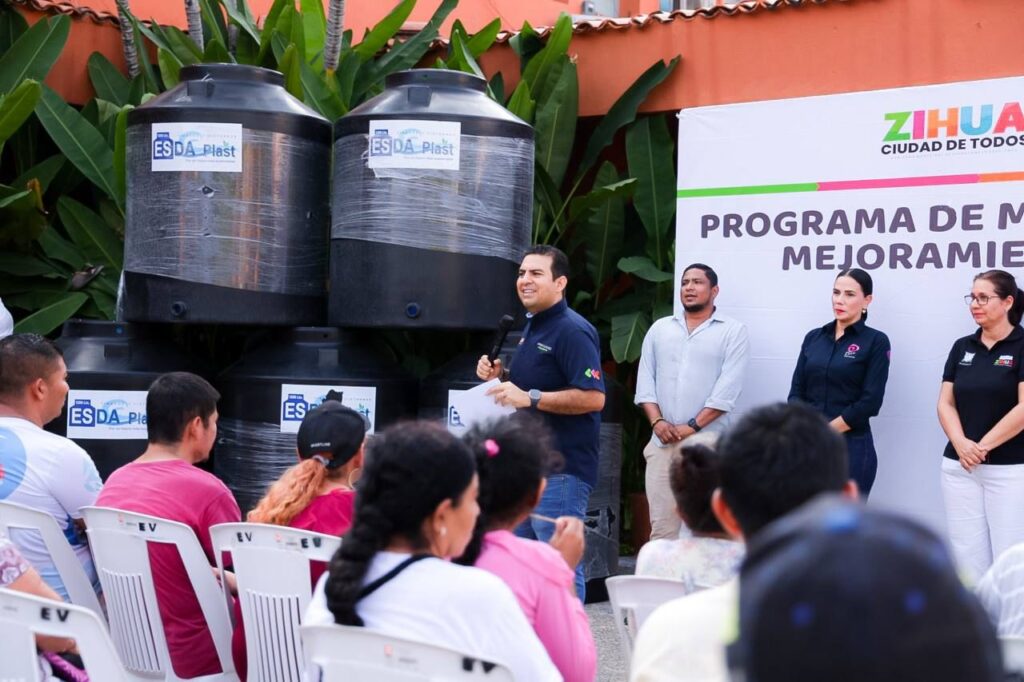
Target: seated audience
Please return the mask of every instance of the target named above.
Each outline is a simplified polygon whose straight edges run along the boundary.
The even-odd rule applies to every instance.
[[[44,431],[42,427],[60,415],[68,393],[67,370],[60,349],[46,338],[33,334],[16,334],[0,339],[0,501],[12,502],[51,514],[63,532],[97,591],[99,584],[86,541],[80,508],[94,503],[101,486],[101,481],[94,463],[85,451],[69,439]],[[45,581],[66,601],[68,594],[38,531],[12,531],[10,539],[17,545],[28,562],[39,571]]]
[[[421,421],[396,425],[376,436],[368,445],[364,471],[358,482],[354,523],[331,562],[328,573],[319,582],[303,623],[363,626],[389,634],[448,647],[509,667],[516,679],[542,682],[562,679],[524,615],[509,587],[494,575],[477,568],[457,565],[447,560],[462,555],[472,535],[479,509],[476,467],[471,449],[439,425]]]
[[[746,414],[723,439],[719,447],[720,486],[712,496],[712,509],[725,530],[736,539],[749,541],[764,527],[823,492],[841,492],[855,500],[858,496],[856,484],[849,479],[846,446],[842,436],[830,428],[822,415],[806,405],[777,403],[757,408]],[[670,601],[655,610],[641,628],[634,647],[630,680],[634,682],[729,682],[725,656],[726,637],[737,608],[739,580],[735,578],[720,586]]]
[[[976,588],[976,593],[995,626],[1000,637],[1009,637],[1024,638],[1024,543],[1019,543],[1004,551],[982,577]]]
[[[739,638],[727,651],[733,679],[769,682],[997,682],[1004,679],[999,645],[994,631],[978,601],[961,583],[948,551],[936,534],[915,522],[890,513],[872,510],[837,496],[824,496],[759,532],[748,544],[748,555],[741,568]]]
[[[528,620],[566,682],[594,682],[596,671],[596,651],[588,620],[581,603],[574,593],[575,568],[582,558],[584,548],[583,523],[570,516],[557,519],[553,535],[547,543],[515,536],[514,529],[527,518],[539,502],[550,468],[562,458],[554,449],[543,424],[523,413],[470,429],[463,439],[475,452],[479,482],[480,511],[473,537],[459,563],[476,566],[497,575],[511,588]]]
[[[711,508],[712,494],[719,484],[719,462],[714,447],[717,434],[702,438],[703,433],[689,437],[673,456],[669,465],[669,482],[678,513],[690,534],[674,539],[658,539],[650,541],[641,548],[637,558],[636,575],[682,580],[691,592],[723,584],[736,575],[744,551],[742,543],[735,540],[723,529]]]
[[[0,535],[0,587],[14,591],[58,601],[62,601],[60,596],[42,580],[40,575],[25,559],[14,544],[6,537]],[[36,646],[43,652],[40,656],[40,672],[44,681],[54,680],[52,664],[67,670],[67,663],[55,659],[54,654],[77,654],[76,642],[72,639],[47,635],[35,635]],[[84,673],[77,671],[81,677]]]
[[[300,425],[297,437],[298,464],[287,470],[247,516],[249,522],[272,524],[340,536],[351,527],[355,498],[353,478],[363,467],[363,453],[367,423],[363,416],[329,396],[327,401],[307,413]],[[234,605],[235,628],[232,639],[232,656],[239,679],[247,680],[247,666],[245,633],[240,604],[237,600]],[[326,570],[326,564],[315,561],[311,568],[311,580],[313,585]]]
[[[191,373],[175,372],[160,376],[150,386],[147,397],[148,447],[139,458],[113,472],[105,484],[96,505],[150,515],[186,524],[193,530],[211,565],[216,564],[208,528],[216,524],[240,521],[240,510],[230,491],[218,478],[194,465],[206,460],[216,439],[219,393],[205,380]],[[174,672],[180,677],[188,678],[217,673],[221,668],[214,644],[181,558],[174,546],[152,544],[148,547],[154,584]]]

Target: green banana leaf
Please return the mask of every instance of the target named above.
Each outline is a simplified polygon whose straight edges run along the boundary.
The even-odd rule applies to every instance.
[[[45,335],[56,329],[77,312],[89,299],[88,295],[80,292],[69,292],[54,303],[42,308],[18,322],[14,329],[15,333],[33,333]]]
[[[50,19],[41,19],[18,38],[0,59],[0,94],[11,92],[22,80],[29,79],[43,81],[65,45],[70,29],[70,18],[64,14]]]
[[[95,51],[88,59],[87,68],[91,82],[98,98],[112,102],[120,107],[129,102],[131,83],[104,55]]]
[[[578,205],[586,205],[581,214],[586,216],[586,222],[580,224],[577,232],[586,249],[586,268],[596,286],[603,284],[613,272],[622,250],[625,222],[625,202],[623,198],[632,188],[632,181],[621,182],[618,172],[612,163],[605,161],[598,170],[595,180],[596,189],[580,199]]]
[[[62,100],[53,90],[43,85],[42,95],[35,110],[38,118],[58,148],[78,170],[108,196],[117,201],[118,197],[113,182],[113,152],[99,131],[94,127],[78,112]]]
[[[236,25],[258,45],[261,43],[261,35],[256,22],[245,2],[240,2],[236,4],[235,0],[226,0],[221,3],[229,19],[229,23]]]
[[[640,118],[626,129],[626,150],[629,174],[638,180],[633,203],[647,234],[647,253],[660,270],[665,265],[663,261],[676,204],[675,173],[673,158],[673,145],[665,117],[661,115]]]
[[[72,243],[57,233],[53,227],[45,228],[36,241],[42,249],[44,255],[48,258],[65,264],[73,270],[79,270],[85,267],[86,259],[82,252]]]
[[[24,80],[12,91],[4,96],[0,97],[0,151],[4,144],[22,125],[32,114],[41,94],[41,86],[36,80]]]
[[[304,58],[306,63],[316,65],[318,69],[322,66],[322,55],[326,32],[326,18],[321,0],[300,0],[299,4],[303,27],[304,39],[303,43],[304,49]]]
[[[467,46],[473,57],[477,59],[487,51],[492,46],[498,35],[501,29],[501,18],[496,18],[471,37],[468,42]]]
[[[221,46],[226,46],[228,42],[228,36],[227,25],[219,2],[207,0],[199,0],[203,27],[204,39],[207,44],[214,39],[219,39]]]
[[[514,114],[527,123],[532,124],[534,119],[536,104],[535,100],[531,96],[529,85],[525,80],[520,80],[508,102],[507,107],[510,112]]]
[[[639,107],[652,91],[669,76],[678,64],[680,57],[676,56],[667,65],[660,60],[645,71],[615,102],[593,132],[586,147],[576,177],[582,176],[592,167],[601,152],[612,142],[617,131],[634,120]]]
[[[259,40],[259,50],[255,64],[261,66],[274,67],[273,62],[269,59],[272,54],[271,49],[272,45],[271,41],[276,30],[280,17],[287,7],[294,7],[294,0],[274,0],[264,22]]]
[[[285,88],[294,96],[303,100],[304,94],[299,63],[302,59],[294,43],[287,45],[279,61],[279,69],[285,78]]]
[[[660,269],[651,259],[645,256],[631,256],[619,260],[618,265],[618,269],[624,272],[646,281],[656,283],[671,281],[674,277],[673,273],[665,272]]]
[[[235,61],[228,51],[225,44],[218,38],[214,38],[206,41],[206,49],[204,53],[202,61],[206,63],[232,63]]]
[[[549,174],[556,186],[561,186],[572,152],[578,117],[578,80],[576,64],[564,55],[551,68],[551,81],[554,85],[547,97],[538,96],[534,124],[536,136],[536,158]]]
[[[157,55],[157,60],[159,69],[164,86],[169,89],[175,87],[180,81],[180,71],[182,64],[175,55],[162,48],[158,48]]]
[[[398,32],[408,18],[415,6],[417,0],[401,0],[386,16],[364,35],[363,39],[353,48],[363,61],[368,61],[381,51]]]
[[[616,362],[635,362],[640,356],[644,337],[650,326],[650,319],[645,312],[632,312],[612,318],[610,345],[613,357]]]
[[[0,54],[5,53],[16,41],[20,36],[28,30],[28,23],[20,13],[12,7],[8,5],[0,5]]]
[[[62,154],[57,153],[28,169],[11,183],[11,186],[15,188],[25,188],[30,181],[35,180],[39,185],[41,191],[45,193],[50,184],[63,167],[66,161],[66,157]]]
[[[538,101],[545,99],[539,94],[546,90],[548,78],[555,78],[554,68],[567,56],[568,47],[572,37],[572,21],[570,16],[564,13],[559,18],[549,34],[545,46],[529,61],[523,72],[523,78],[531,83],[531,89],[538,94]]]
[[[33,256],[9,252],[0,252],[0,273],[22,277],[42,276],[49,277],[60,277],[60,273],[55,273],[51,264]]]
[[[124,245],[119,235],[109,226],[105,220],[83,204],[65,195],[57,201],[57,212],[62,224],[72,241],[81,251],[87,260],[94,265],[106,265],[119,270],[123,267],[123,255]]]

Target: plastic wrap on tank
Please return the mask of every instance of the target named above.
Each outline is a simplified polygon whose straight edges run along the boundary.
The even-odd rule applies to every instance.
[[[330,208],[326,176],[321,187],[309,182],[310,168],[329,168],[330,147],[298,136],[245,128],[243,142],[243,167],[240,173],[197,171],[173,173],[149,171],[151,125],[129,126],[128,137],[129,196],[129,223],[137,227],[126,232],[125,270],[236,289],[292,295],[323,295],[327,269],[325,225]]]
[[[355,133],[335,142],[334,193],[336,204],[332,220],[331,239],[354,239],[455,253],[497,257],[518,263],[530,239],[532,207],[534,143],[533,139],[461,135],[460,170],[393,168],[369,168],[367,163],[368,135]]]
[[[288,469],[298,463],[295,433],[282,433],[278,424],[227,418],[221,418],[218,422],[218,435],[213,466],[215,475],[231,490],[244,515],[254,507],[264,495],[269,487]]]

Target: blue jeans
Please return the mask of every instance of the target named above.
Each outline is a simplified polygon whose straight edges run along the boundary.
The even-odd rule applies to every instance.
[[[877,458],[871,433],[852,436],[846,436],[849,459],[849,468],[850,478],[856,481],[863,500],[867,499],[873,485],[877,471]]]
[[[588,502],[592,487],[577,477],[567,474],[556,474],[548,477],[544,493],[534,512],[540,515],[553,518],[568,516],[584,519],[587,511]],[[520,537],[548,542],[554,532],[554,523],[530,517],[515,529],[515,534]],[[577,594],[582,602],[585,597],[585,581],[583,560],[576,566],[575,583]]]

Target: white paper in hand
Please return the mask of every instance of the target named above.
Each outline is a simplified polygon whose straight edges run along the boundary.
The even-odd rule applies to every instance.
[[[456,434],[461,434],[469,427],[479,422],[504,416],[516,412],[515,408],[500,405],[496,403],[493,396],[486,395],[487,391],[500,383],[498,379],[494,379],[467,390],[459,391],[453,390],[449,391],[448,417],[447,421],[449,431]]]

